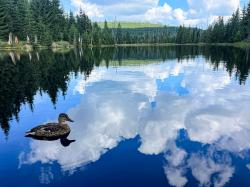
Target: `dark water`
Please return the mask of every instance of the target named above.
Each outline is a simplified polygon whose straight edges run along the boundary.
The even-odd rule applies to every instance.
[[[98,187],[165,186],[237,186],[246,187],[250,186],[250,82],[248,78],[250,63],[249,51],[234,48],[222,47],[198,47],[184,46],[182,47],[120,48],[84,50],[76,50],[66,53],[53,53],[48,51],[34,52],[29,54],[7,53],[0,53],[0,122],[2,131],[0,135],[0,186],[2,187],[77,186]],[[44,123],[57,120],[58,115],[62,112],[66,113],[76,121],[71,124],[71,133],[68,138],[76,140],[67,147],[62,146],[59,140],[50,142],[34,140],[24,137],[24,133],[31,128]]]

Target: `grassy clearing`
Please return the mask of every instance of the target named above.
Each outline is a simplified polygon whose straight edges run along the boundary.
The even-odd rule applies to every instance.
[[[26,51],[28,52],[33,50],[33,46],[24,42],[19,42],[18,44],[14,44],[10,45],[6,42],[4,42],[0,41],[0,50],[13,50]]]
[[[60,49],[58,48],[63,49],[61,48],[65,49],[68,49],[72,47],[72,46],[69,42],[65,41],[61,41],[57,42],[53,42],[51,47],[54,49]]]
[[[34,45],[34,46],[22,41],[18,44],[14,44],[10,45],[6,42],[0,41],[0,50],[10,51],[8,50],[24,51],[29,52],[33,50],[33,48],[42,50],[43,49],[47,49],[51,48],[54,51],[58,51],[72,49],[74,46],[70,44],[71,43],[65,41],[53,42],[51,46],[46,46],[38,44],[39,45]]]
[[[163,27],[163,25],[162,24],[158,24],[143,22],[108,22],[108,27],[111,28],[117,28],[118,24],[119,23],[120,23],[122,28],[128,28],[132,29],[139,28],[154,28]],[[104,28],[104,22],[98,22],[98,25],[102,28]]]
[[[245,49],[246,48],[250,48],[250,42],[242,41],[244,42],[240,42],[234,43],[235,48],[236,47]]]

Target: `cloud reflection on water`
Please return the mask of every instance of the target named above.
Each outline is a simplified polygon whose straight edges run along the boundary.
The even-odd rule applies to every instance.
[[[141,144],[138,149],[141,153],[150,155],[164,153],[166,163],[163,167],[169,183],[174,186],[184,186],[188,181],[186,176],[188,168],[201,186],[223,186],[229,181],[235,170],[229,153],[237,154],[250,148],[250,144],[248,140],[250,133],[248,109],[250,105],[250,86],[241,86],[235,83],[223,69],[223,67],[219,67],[218,71],[214,72],[208,63],[203,63],[204,59],[199,58],[191,61],[184,60],[180,63],[172,62],[153,64],[143,66],[121,67],[117,69],[104,70],[104,68],[95,69],[87,82],[80,80],[74,91],[83,95],[79,104],[67,112],[75,120],[70,137],[78,141],[66,148],[62,147],[58,142],[44,142],[30,140],[30,152],[20,154],[20,164],[47,163],[57,162],[61,167],[63,171],[69,171],[73,173],[77,168],[86,166],[88,163],[96,161],[107,151],[117,146],[122,140],[140,137]],[[206,149],[191,153],[175,144],[181,129],[186,129],[190,140],[209,146]],[[159,83],[171,84],[171,89],[159,90]],[[187,90],[184,95],[177,92]],[[152,109],[152,102],[156,103]],[[171,81],[166,81],[169,77]],[[183,89],[174,89],[179,87]]]

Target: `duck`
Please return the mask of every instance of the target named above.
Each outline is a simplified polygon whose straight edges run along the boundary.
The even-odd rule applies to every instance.
[[[74,122],[67,114],[63,113],[60,113],[58,119],[58,123],[49,123],[42,125],[36,127],[26,132],[25,135],[26,137],[30,137],[39,140],[46,140],[51,141],[59,139],[63,140],[69,135],[71,130],[69,126],[66,122]]]

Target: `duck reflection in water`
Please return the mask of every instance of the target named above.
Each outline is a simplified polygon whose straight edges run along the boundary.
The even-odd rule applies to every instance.
[[[28,137],[38,140],[50,141],[54,141],[60,139],[61,144],[65,147],[69,146],[72,142],[75,142],[75,140],[68,140],[67,138],[69,135],[71,130],[70,129],[70,128],[66,122],[75,122],[71,119],[70,119],[68,115],[64,113],[61,113],[58,118],[58,123],[46,123],[48,124],[38,126],[34,128],[27,132],[26,132],[25,136]]]

